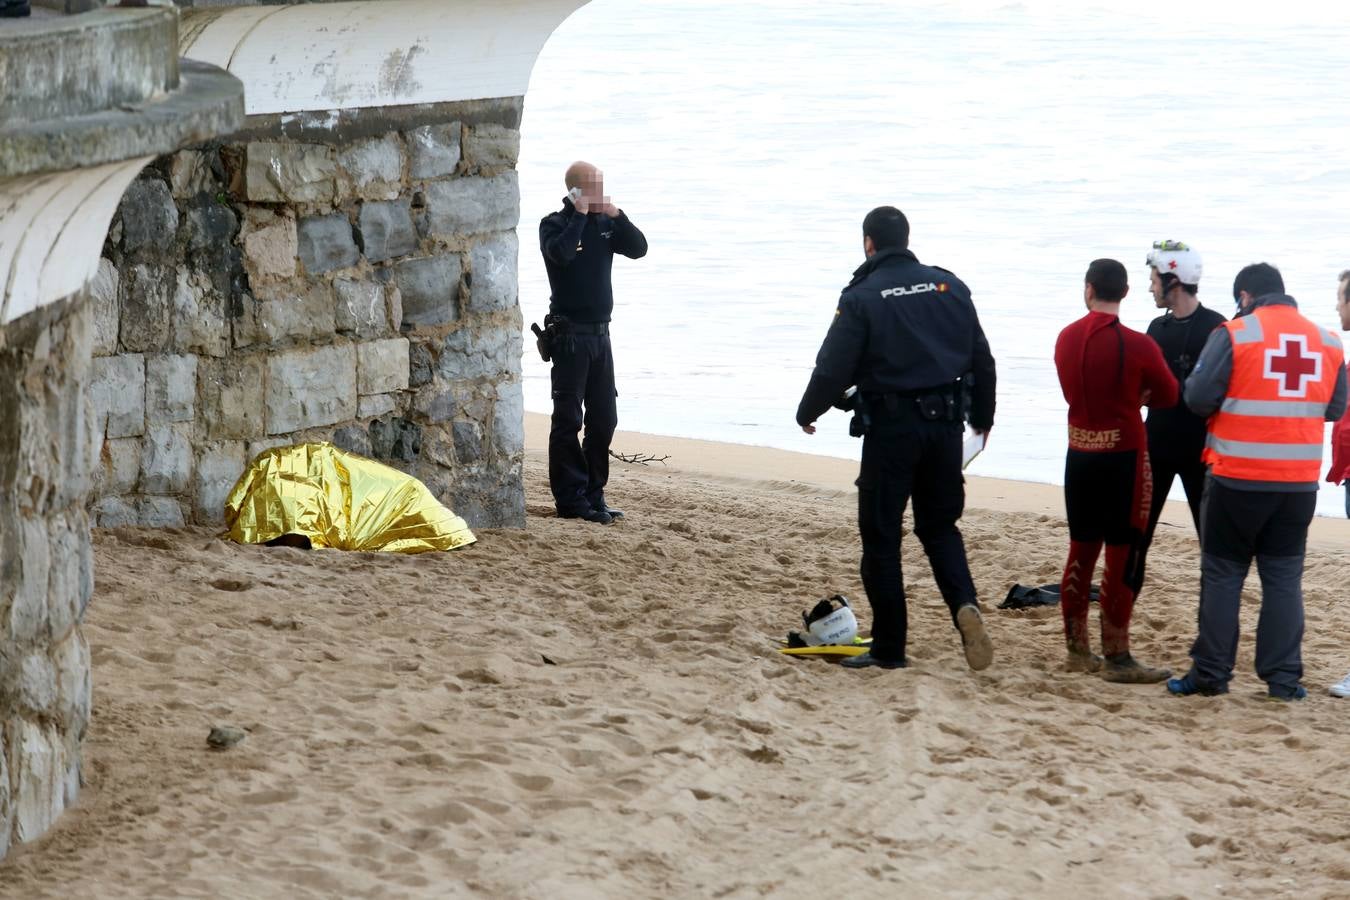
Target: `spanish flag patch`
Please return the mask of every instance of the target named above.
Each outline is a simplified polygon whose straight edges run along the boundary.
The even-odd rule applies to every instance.
[[[939,283],[937,286],[937,292],[947,292],[949,288],[948,283]]]

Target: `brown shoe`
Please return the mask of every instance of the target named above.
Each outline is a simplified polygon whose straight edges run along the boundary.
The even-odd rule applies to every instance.
[[[1080,648],[1070,647],[1067,653],[1064,670],[1071,673],[1095,673],[1100,671],[1104,665],[1102,657],[1092,652],[1090,648]]]
[[[1172,674],[1171,670],[1141,665],[1129,652],[1106,658],[1101,674],[1102,678],[1108,682],[1134,684],[1149,684],[1163,682],[1170,678]]]
[[[987,634],[978,608],[970,603],[959,608],[955,622],[962,638],[964,653],[970,668],[975,671],[980,671],[989,667],[993,658],[992,643]]]

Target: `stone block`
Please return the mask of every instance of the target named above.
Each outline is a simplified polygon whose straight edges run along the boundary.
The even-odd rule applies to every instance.
[[[452,432],[456,458],[459,463],[466,465],[480,462],[483,456],[482,437],[481,429],[476,422],[466,421],[458,421],[453,424]]]
[[[344,175],[343,184],[344,191],[350,196],[363,199],[378,200],[389,200],[398,197],[403,173],[403,146],[397,134],[388,134],[381,137],[362,140],[340,150],[338,154],[338,163]]]
[[[419,466],[433,465],[447,475],[458,467],[454,442],[451,429],[442,425],[423,427],[419,460]],[[449,480],[447,477],[445,484],[448,489]]]
[[[409,376],[409,342],[404,338],[391,338],[357,345],[358,369],[358,392],[362,395],[382,394],[407,389]]]
[[[124,270],[122,279],[119,330],[120,340],[124,349],[131,352],[160,352],[168,348],[171,334],[170,321],[177,281],[174,268],[166,265],[135,264]]]
[[[90,284],[94,334],[93,356],[105,356],[114,354],[117,350],[120,315],[119,293],[120,275],[111,261],[105,258],[101,258],[95,275]]]
[[[246,194],[248,200],[274,203],[289,202],[332,202],[335,198],[337,169],[332,150],[327,145],[281,142],[254,142],[247,145],[245,170]]]
[[[146,422],[150,426],[192,421],[195,417],[195,407],[197,391],[197,357],[188,355],[163,355],[145,357],[145,390]]]
[[[334,431],[331,442],[336,446],[345,451],[368,457],[372,456],[371,442],[368,429],[359,425],[352,425],[339,428]]]
[[[176,498],[168,496],[152,496],[139,498],[136,505],[136,523],[144,527],[161,528],[175,528],[184,527],[185,521],[181,506]]]
[[[54,726],[43,726],[24,719],[12,719],[10,739],[13,768],[11,777],[15,787],[13,794],[14,838],[21,842],[34,840],[51,828],[64,808],[64,776],[68,763],[64,744]]]
[[[517,286],[518,240],[515,232],[507,232],[482,242],[473,248],[470,255],[472,276],[468,308],[472,313],[483,313],[516,307],[518,292]]]
[[[443,382],[434,381],[418,389],[413,399],[412,407],[428,424],[437,424],[451,421],[460,407],[453,387]]]
[[[12,643],[20,644],[33,641],[49,633],[48,604],[48,576],[51,558],[48,529],[45,522],[38,519],[21,519],[19,523],[19,580],[9,610],[8,633]]]
[[[490,496],[489,518],[494,527],[523,528],[526,520],[525,493],[522,472],[518,464],[504,473],[500,481]]]
[[[157,178],[144,176],[136,179],[123,195],[120,205],[123,250],[129,254],[159,255],[171,248],[179,222],[179,214],[168,185]]]
[[[407,133],[407,140],[410,159],[410,176],[415,179],[438,178],[453,175],[461,158],[461,126],[458,122],[445,125],[424,126]]]
[[[56,669],[44,653],[30,653],[23,657],[20,669],[17,693],[20,709],[35,717],[43,716],[51,711],[57,701],[57,676]]]
[[[373,281],[358,281],[350,279],[335,279],[333,285],[335,296],[335,325],[337,332],[353,335],[362,339],[385,336],[396,329],[401,320],[391,320],[388,309],[387,286]]]
[[[343,213],[336,213],[328,215],[305,217],[298,222],[298,253],[307,273],[312,275],[355,265],[361,256],[354,240],[351,223]]]
[[[429,184],[425,191],[426,203],[425,234],[433,238],[450,239],[464,235],[513,230],[519,221],[519,191],[517,175],[513,170],[491,177],[465,177]]]
[[[410,344],[410,387],[420,387],[431,382],[435,365],[435,362],[431,346],[427,343],[422,341],[416,341]]]
[[[442,343],[438,357],[437,372],[441,379],[448,381],[493,377],[519,370],[522,341],[520,334],[513,329],[499,326],[481,328],[462,328],[446,336]]]
[[[266,434],[273,435],[296,431],[304,428],[335,424],[355,418],[358,408],[356,384],[357,371],[355,347],[345,344],[317,348],[299,349],[269,356],[267,362],[268,373],[265,404],[266,412]]]
[[[422,428],[417,424],[397,416],[387,417],[370,422],[369,431],[372,456],[377,459],[398,462],[414,462],[420,454]]]
[[[214,154],[192,150],[183,150],[171,155],[169,165],[169,180],[172,195],[176,198],[187,199],[202,193],[214,193],[219,186],[214,168],[218,164]]]
[[[173,300],[172,323],[174,348],[180,352],[219,357],[225,356],[230,349],[231,335],[230,323],[226,315],[226,298],[200,274],[180,268]]]
[[[204,285],[209,284],[221,297],[230,301],[232,305],[225,307],[227,313],[234,316],[233,307],[249,294],[250,286],[241,248],[230,241],[188,254],[188,262],[194,281]]]
[[[357,240],[361,250],[369,261],[378,262],[413,253],[417,248],[417,235],[413,224],[408,200],[385,202],[369,202],[362,204],[358,217],[357,228]]]
[[[155,494],[178,494],[186,491],[190,482],[193,455],[191,437],[193,427],[189,424],[174,424],[148,427],[143,446],[140,488],[143,492]]]
[[[292,278],[296,272],[296,261],[299,253],[297,224],[293,215],[277,215],[267,210],[253,208],[249,210],[240,232],[245,268],[254,286],[274,280]]]
[[[524,401],[522,384],[518,381],[498,382],[496,386],[497,400],[492,416],[493,443],[498,454],[505,457],[513,457],[524,452]]]
[[[226,499],[248,463],[244,441],[234,441],[206,446],[199,454],[195,471],[194,514],[195,520],[202,523],[217,524],[224,522],[224,507]]]
[[[93,546],[89,536],[89,529],[93,518],[87,513],[80,519],[75,533],[78,538],[77,548],[79,559],[79,598],[80,604],[77,620],[82,620],[86,612],[94,590],[94,565]]]
[[[299,442],[290,435],[281,435],[273,437],[267,437],[248,441],[246,456],[250,465],[263,452],[279,447],[288,446]]]
[[[385,275],[386,285],[386,304],[391,329],[396,332],[401,330],[403,319],[403,305],[402,292],[396,283],[390,280],[390,275],[386,271]]]
[[[487,123],[473,126],[468,130],[464,144],[464,155],[468,163],[475,168],[513,168],[518,161],[520,148],[520,134],[518,130],[499,125]]]
[[[140,470],[141,440],[137,438],[103,440],[98,464],[94,472],[93,492],[97,496],[113,496],[131,493],[135,489]]]
[[[415,327],[433,326],[456,321],[459,315],[457,306],[463,262],[458,254],[410,259],[394,266],[394,277],[402,298],[403,324]]]
[[[91,697],[91,670],[88,644],[79,628],[73,628],[60,643],[52,649],[51,656],[56,669],[57,689],[56,709],[58,718],[70,734],[78,738],[82,737],[88,723]]]
[[[188,251],[200,252],[231,243],[240,227],[238,218],[231,207],[209,196],[203,196],[186,205],[186,220],[184,229]]]
[[[359,397],[358,417],[364,419],[382,416],[394,412],[397,407],[395,397],[391,394],[372,395]]]
[[[48,623],[51,635],[60,640],[74,625],[82,614],[86,599],[83,589],[81,568],[83,564],[89,540],[87,519],[82,510],[77,514],[54,518],[48,527],[51,566],[47,580]]]
[[[10,788],[10,781],[7,761],[9,754],[6,742],[5,728],[6,723],[0,720],[0,860],[5,856],[11,842],[11,825],[13,818],[13,809]]]
[[[237,355],[227,360],[199,360],[198,371],[199,392],[201,401],[201,420],[208,440],[246,439],[262,435],[265,425],[265,384],[266,366],[264,357]]]
[[[313,283],[302,293],[297,293],[288,285],[272,285],[258,290],[255,304],[251,304],[251,316],[245,316],[240,323],[240,336],[250,334],[246,344],[262,343],[275,346],[293,343],[309,343],[331,339],[335,331],[334,303],[332,289],[327,283]]]
[[[138,518],[133,502],[123,497],[103,497],[94,504],[93,510],[97,527],[102,528],[114,528],[130,526],[137,524]]]
[[[101,437],[114,438],[131,437],[143,434],[145,429],[145,363],[142,354],[125,354],[94,359],[89,389],[95,434]]]
[[[456,479],[450,500],[453,509],[473,528],[502,527],[520,527],[524,524],[525,516],[523,483],[518,473],[513,471],[504,473],[486,471],[477,473],[463,474]]]

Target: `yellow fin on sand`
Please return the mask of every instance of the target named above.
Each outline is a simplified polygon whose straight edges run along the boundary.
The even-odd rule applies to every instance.
[[[872,642],[871,637],[854,637],[852,644],[840,645],[826,645],[799,647],[780,647],[779,652],[787,655],[802,656],[847,657],[861,655],[869,650]],[[787,640],[783,640],[779,643],[786,644]]]
[[[853,644],[851,645],[828,645],[801,647],[780,647],[779,652],[787,655],[798,656],[848,657],[861,655],[870,649],[869,645]]]

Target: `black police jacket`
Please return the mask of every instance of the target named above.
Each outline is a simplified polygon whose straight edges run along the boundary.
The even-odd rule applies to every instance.
[[[800,426],[815,422],[852,385],[864,394],[913,393],[950,387],[959,377],[971,376],[972,401],[969,417],[972,427],[983,431],[993,425],[996,381],[995,363],[966,285],[948,270],[921,264],[910,250],[891,250],[875,253],[858,269],[840,297],[836,315],[817,356],[816,365],[795,417]]]
[[[643,258],[648,249],[645,237],[621,210],[616,218],[597,212],[581,214],[567,198],[562,209],[543,218],[539,226],[540,244],[551,289],[550,312],[581,323],[610,322],[613,308],[613,296],[611,276],[613,256],[616,252],[633,259]]]

